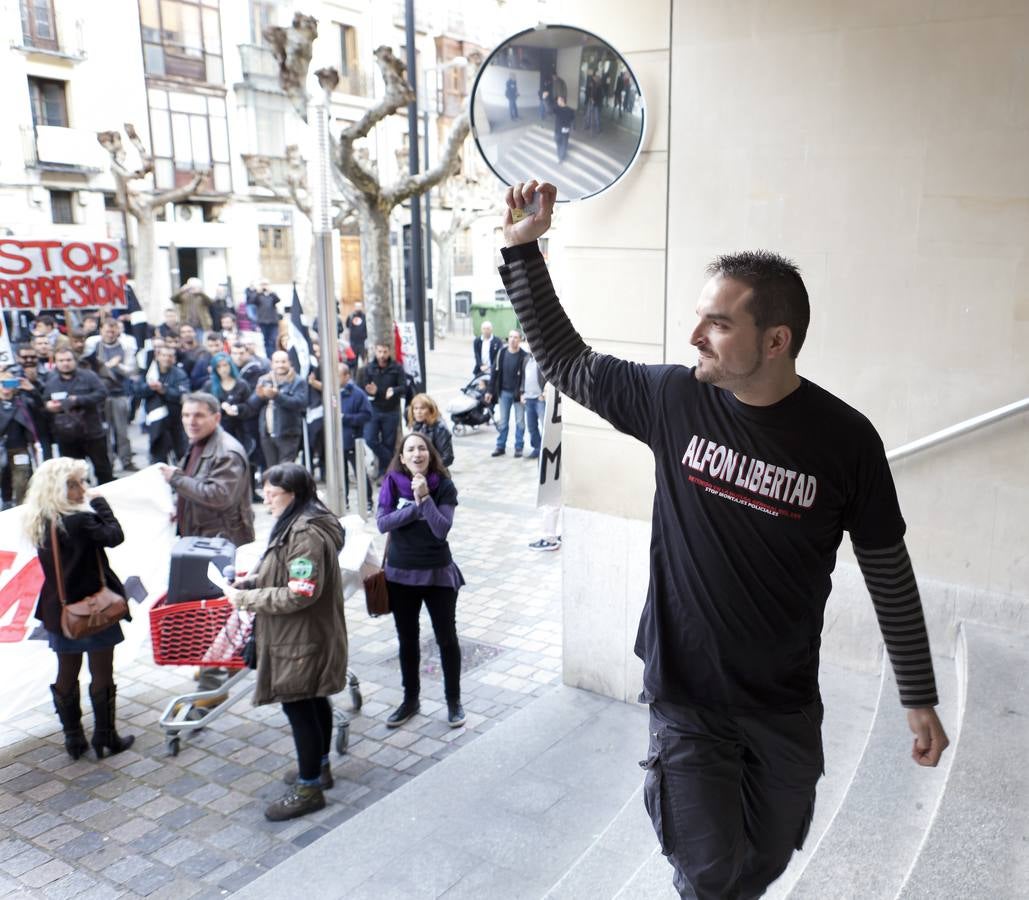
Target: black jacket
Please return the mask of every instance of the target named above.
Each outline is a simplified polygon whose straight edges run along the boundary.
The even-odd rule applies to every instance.
[[[380,412],[395,411],[399,409],[401,400],[405,395],[407,385],[405,373],[401,365],[391,359],[384,368],[379,366],[378,362],[374,360],[364,368],[361,378],[361,386],[366,388],[369,383],[375,383],[377,393],[369,395],[373,409]],[[395,389],[391,398],[386,397],[387,390],[391,387]]]
[[[483,366],[486,366],[487,371],[491,369],[496,359],[497,354],[504,345],[500,338],[495,335],[491,337],[488,348],[488,358],[485,362],[482,358],[482,353],[483,339],[481,335],[474,339],[473,343],[473,347],[475,359],[475,366],[473,370],[473,375],[479,375]]]
[[[509,349],[505,346],[498,352],[491,374],[489,392],[495,400],[500,397],[504,361],[509,353]],[[520,400],[524,391],[525,377],[525,369],[529,354],[523,349],[519,348],[517,352],[518,359],[517,374],[517,388],[515,392],[515,401]]]
[[[119,546],[124,540],[122,529],[106,500],[101,497],[95,497],[90,501],[91,511],[75,512],[63,517],[64,531],[59,525],[57,531],[66,601],[71,604],[100,590],[100,566],[102,564],[107,587],[124,595],[124,586],[111,568],[103,548]],[[37,551],[44,578],[35,614],[48,631],[60,633],[61,607],[49,529]]]
[[[98,375],[79,367],[66,380],[56,369],[47,378],[43,392],[44,402],[52,399],[60,399],[62,408],[59,412],[50,414],[51,432],[58,442],[70,439],[68,431],[61,429],[70,427],[70,423],[74,421],[79,440],[90,440],[105,436],[101,409],[109,393]],[[54,394],[63,395],[56,398]]]
[[[0,439],[5,445],[8,451],[29,449],[37,438],[35,425],[30,408],[24,397],[16,393],[10,402],[0,401]]]
[[[296,375],[292,380],[274,384],[280,392],[271,400],[266,400],[255,393],[246,401],[252,413],[258,417],[260,435],[278,438],[300,435],[305,424],[308,394],[306,380]],[[266,407],[270,402],[274,408],[272,428],[270,433],[267,424]]]

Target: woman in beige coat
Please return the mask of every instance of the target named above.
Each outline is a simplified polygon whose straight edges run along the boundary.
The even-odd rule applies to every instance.
[[[257,572],[235,582],[226,594],[238,609],[256,613],[257,682],[253,700],[256,705],[280,702],[292,728],[299,770],[286,776],[291,790],[265,810],[266,818],[275,822],[296,817],[325,807],[323,789],[333,786],[328,760],[333,720],[328,696],[342,690],[346,682],[348,646],[338,554],[344,544],[344,532],[335,516],[317,498],[315,482],[307,470],[291,462],[269,468],[264,477],[264,503],[276,520]]]

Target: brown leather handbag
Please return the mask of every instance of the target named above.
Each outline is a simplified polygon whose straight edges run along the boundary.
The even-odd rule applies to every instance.
[[[378,570],[363,579],[367,611],[370,617],[376,617],[389,614],[390,610],[388,590],[384,569],[389,540],[388,536],[383,552],[382,563]]]
[[[74,603],[68,604],[66,600],[56,524],[52,521],[50,530],[58,593],[61,604],[61,631],[68,639],[82,639],[97,634],[119,621],[129,617],[128,604],[126,598],[107,587],[99,547],[96,552],[97,561],[101,584],[100,590]]]

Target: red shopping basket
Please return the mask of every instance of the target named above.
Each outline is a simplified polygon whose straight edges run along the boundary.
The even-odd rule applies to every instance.
[[[184,665],[229,668],[242,668],[244,664],[241,654],[244,645],[252,630],[252,614],[238,615],[228,599],[220,598],[167,604],[163,596],[150,610],[151,639],[155,664],[161,665]]]

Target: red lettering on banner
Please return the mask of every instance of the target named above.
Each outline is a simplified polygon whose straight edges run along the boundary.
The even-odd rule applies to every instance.
[[[0,259],[11,260],[19,264],[20,268],[8,268],[0,265],[0,274],[18,275],[27,273],[31,268],[31,261],[28,257],[21,254],[15,254],[4,250],[4,245],[12,245],[18,247],[22,247],[21,242],[6,240],[0,240]]]
[[[94,267],[94,258],[89,246],[86,244],[78,242],[67,243],[62,249],[61,254],[61,259],[67,267],[77,272],[84,272],[88,271]],[[76,263],[72,257],[72,251],[84,251],[86,258],[84,263]]]
[[[26,625],[35,607],[44,578],[42,570],[37,557],[32,557],[0,590],[0,618],[4,618],[12,608],[15,610],[12,622],[0,628],[0,642],[19,642],[25,638]],[[0,572],[10,568],[17,554],[10,551],[0,551]]]
[[[119,248],[109,243],[94,242],[95,263],[97,268],[102,269],[119,259]]]

